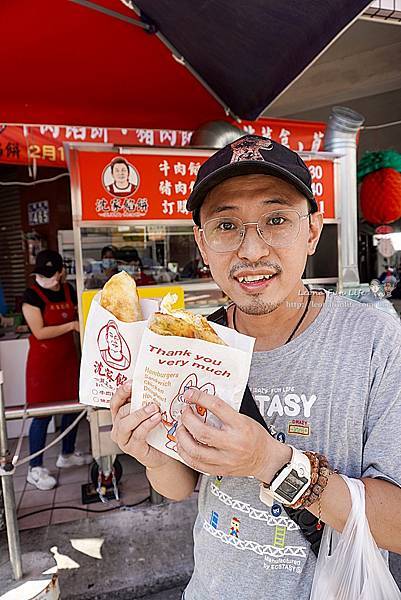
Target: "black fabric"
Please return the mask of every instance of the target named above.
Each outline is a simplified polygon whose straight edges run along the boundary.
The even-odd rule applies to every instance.
[[[248,385],[245,390],[241,405],[239,412],[252,418],[256,421],[260,423],[267,430],[267,426],[257,406]],[[227,314],[224,306],[207,317],[210,321],[220,324],[227,327]]]
[[[33,288],[27,288],[24,293],[22,302],[39,308],[42,312],[46,304]],[[66,301],[64,290],[62,285],[59,291],[47,290],[43,288],[40,288],[42,293],[47,297],[49,301],[54,303]],[[71,299],[74,305],[77,305],[77,295],[75,290],[71,284],[67,283],[69,287],[70,291]]]
[[[310,544],[314,554],[318,556],[319,549],[324,527],[323,522],[321,530],[317,530],[316,527],[318,520],[314,515],[305,509],[293,509],[283,506],[284,509],[288,515],[300,528],[304,536]],[[244,394],[239,412],[253,419],[259,423],[270,433],[268,427],[259,410],[253,397],[248,385],[247,384]],[[207,317],[211,321],[224,326],[228,326],[226,309],[222,307]]]
[[[254,120],[318,55],[351,21],[369,5],[371,0],[310,0],[306,3],[298,0],[253,0],[249,3],[242,0],[210,0],[206,3],[187,0],[134,0],[134,4],[140,9],[186,61],[228,107],[236,115],[244,119]]]

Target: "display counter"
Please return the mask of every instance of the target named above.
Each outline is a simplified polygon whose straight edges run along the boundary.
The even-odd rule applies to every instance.
[[[3,395],[5,407],[18,406],[24,405],[25,401],[25,372],[27,356],[29,347],[28,334],[17,334],[9,332],[0,338],[0,368],[3,372],[4,381],[3,386]],[[20,435],[22,420],[7,421],[7,434],[9,438],[14,438]],[[26,435],[31,421],[31,419],[27,419],[24,426],[24,435]]]
[[[3,373],[3,396],[5,408],[14,407],[23,407],[26,399],[26,380],[25,376],[26,364],[29,347],[29,333],[16,333],[13,331],[7,331],[4,336],[0,337],[0,369]],[[21,435],[22,419],[7,421],[7,434],[8,438],[15,438]],[[32,419],[28,417],[25,421],[23,435],[27,436]],[[54,420],[52,420],[48,429],[48,433],[53,433],[55,430]]]

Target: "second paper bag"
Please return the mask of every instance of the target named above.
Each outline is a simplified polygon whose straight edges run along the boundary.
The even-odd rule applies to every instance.
[[[138,360],[135,367],[133,378],[131,410],[136,410],[147,404],[154,403],[159,406],[162,414],[162,421],[158,427],[150,433],[147,440],[150,445],[174,458],[181,460],[176,450],[176,431],[179,417],[185,405],[183,394],[187,388],[196,388],[218,397],[227,402],[234,410],[239,411],[244,391],[247,384],[254,343],[255,339],[241,334],[229,328],[213,324],[214,331],[228,344],[226,346],[200,340],[174,336],[165,336],[154,333],[147,327],[143,334]],[[205,421],[218,427],[218,420],[210,413],[201,407],[197,407],[197,414]]]

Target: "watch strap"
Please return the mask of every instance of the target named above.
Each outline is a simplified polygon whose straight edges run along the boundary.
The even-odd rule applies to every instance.
[[[276,474],[269,485],[262,482],[261,487],[260,498],[262,502],[270,501],[270,496],[285,505],[290,506],[296,503],[310,484],[311,480],[311,471],[309,459],[304,453],[293,446],[290,445],[292,452],[290,461],[283,466]],[[304,485],[304,487],[299,489],[291,503],[285,502],[283,498],[278,491],[280,487],[293,470],[295,470],[299,477],[306,477],[307,481]],[[277,481],[284,470],[288,473],[281,482]],[[305,487],[306,483],[309,484]]]

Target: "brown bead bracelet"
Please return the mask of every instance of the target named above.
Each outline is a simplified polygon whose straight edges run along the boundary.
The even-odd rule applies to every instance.
[[[308,488],[293,507],[294,509],[301,508],[307,508],[316,502],[319,501],[318,512],[318,522],[316,526],[318,530],[322,528],[321,521],[321,497],[328,483],[330,477],[335,471],[330,468],[327,458],[323,455],[318,453],[307,451],[303,453],[309,458],[311,466],[311,482]]]

